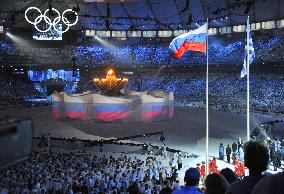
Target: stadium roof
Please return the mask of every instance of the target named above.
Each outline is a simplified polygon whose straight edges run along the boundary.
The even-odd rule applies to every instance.
[[[280,0],[9,0],[9,4],[7,1],[0,1],[0,11],[1,25],[9,27],[22,27],[33,28],[30,24],[25,21],[24,13],[27,8],[33,6],[37,7],[43,12],[48,9],[50,4],[62,13],[66,9],[79,8],[79,23],[72,29],[105,29],[109,26],[110,29],[119,30],[146,30],[169,29],[179,29],[196,28],[195,23],[202,24],[208,17],[211,21],[210,26],[230,26],[234,25],[245,24],[246,18],[246,11],[251,17],[251,22],[257,22],[284,19],[284,1]]]

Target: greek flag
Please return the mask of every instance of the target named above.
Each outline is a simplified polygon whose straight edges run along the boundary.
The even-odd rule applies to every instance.
[[[247,28],[249,36],[248,41],[249,48],[248,46],[249,52],[249,64],[248,66],[252,63],[255,57],[255,53],[253,45],[252,38],[249,28],[249,27]],[[245,52],[244,59],[243,68],[241,72],[240,78],[242,78],[246,76],[247,74],[247,43],[245,47]]]

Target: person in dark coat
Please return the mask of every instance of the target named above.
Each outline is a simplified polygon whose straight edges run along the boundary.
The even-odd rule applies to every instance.
[[[252,194],[278,194],[283,193],[284,189],[284,172],[282,172],[271,176],[267,176],[261,179],[254,188],[252,192]]]
[[[127,192],[130,194],[135,194],[139,193],[138,182],[137,181],[135,182],[131,185],[128,187]]]
[[[220,143],[219,148],[219,160],[224,160],[224,147],[222,143]]]
[[[177,162],[178,164],[178,169],[179,171],[182,167],[182,159],[180,154],[179,154]]]
[[[163,188],[159,193],[160,194],[170,194],[174,191],[169,187],[165,187],[167,188]]]
[[[229,144],[228,144],[226,149],[227,161],[229,164],[230,162],[231,154],[232,150]]]
[[[229,168],[225,168],[221,170],[220,173],[221,174],[224,176],[229,183],[230,184],[238,180],[238,178],[236,174],[235,175],[234,171]]]
[[[232,146],[233,156],[237,156],[237,152],[238,146],[236,143],[237,142],[233,142]]]
[[[88,194],[88,187],[86,183],[87,182],[83,182],[83,184],[81,188],[81,192],[84,194]]]
[[[243,179],[232,183],[226,193],[227,194],[251,194],[254,187],[263,177],[262,173],[267,169],[268,161],[269,159],[268,150],[265,145],[260,142],[251,140],[251,141],[245,143],[244,146],[244,163],[246,167],[247,167],[249,171],[249,175],[244,177]]]
[[[205,189],[204,194],[225,194],[227,189],[228,189],[229,185],[229,184],[225,177],[221,174],[212,173],[214,174],[208,174],[204,182],[205,184]]]

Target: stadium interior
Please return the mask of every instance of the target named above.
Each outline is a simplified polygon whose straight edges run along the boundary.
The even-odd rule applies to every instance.
[[[67,194],[164,194],[168,193],[211,194],[278,194],[284,192],[284,78],[284,1],[278,0],[69,0],[0,0],[0,193]]]

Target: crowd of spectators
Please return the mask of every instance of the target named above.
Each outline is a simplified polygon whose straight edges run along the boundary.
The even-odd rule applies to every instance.
[[[80,45],[66,45],[60,48],[51,48],[41,47],[37,48],[15,45],[11,42],[5,41],[0,41],[0,55],[5,63],[52,64],[68,64],[72,63],[72,57],[75,56],[77,65],[115,64],[120,65],[177,65],[200,64],[204,64],[206,60],[206,56],[200,53],[188,51],[182,59],[175,59],[172,55],[170,49],[168,48],[170,41],[160,41],[154,40],[150,41],[146,41],[140,38],[136,40],[132,38],[118,43],[108,39],[105,44],[101,44],[95,41],[91,41]],[[229,35],[218,35],[210,36],[209,41],[209,62],[215,64],[241,64],[243,61],[245,42],[245,36],[240,32],[239,34]],[[276,35],[269,33],[261,33],[255,32],[253,35],[254,46],[256,54],[255,63],[263,64],[261,63],[278,62],[283,61],[283,56],[284,50],[283,46],[284,42],[284,37],[280,33]]]
[[[175,96],[175,101],[187,106],[193,102],[205,105],[205,76],[204,72],[197,72],[193,71],[187,72],[155,72],[140,74],[142,82],[141,87],[142,91],[146,90],[161,89],[169,92],[173,92]],[[246,110],[246,79],[239,79],[239,72],[232,72],[228,73],[224,72],[215,73],[209,73],[209,99],[210,109],[230,111],[242,111]],[[284,94],[283,90],[284,84],[282,76],[278,74],[270,73],[256,73],[251,75],[250,82],[250,107],[252,111],[275,112],[283,112],[284,106],[281,99],[283,98]],[[137,90],[137,84],[134,77],[126,87],[130,89]]]
[[[8,80],[1,77],[0,80],[0,86],[1,90],[0,99],[1,97],[0,104],[0,108],[9,108],[7,107],[16,108],[20,108],[29,106],[33,105],[27,100],[27,98],[32,99],[40,98],[46,94],[42,93],[41,93],[36,90],[35,85],[31,82],[26,80],[22,80],[18,82],[14,80]],[[39,105],[39,104],[40,103],[36,104]]]
[[[0,172],[0,186],[2,193],[78,193],[136,193],[159,193],[164,187],[173,187],[176,180],[176,175],[172,167],[168,165],[164,165],[162,158],[149,157],[145,160],[136,157],[123,155],[117,158],[104,156],[98,157],[95,155],[84,152],[72,153],[57,153],[49,151],[37,152],[33,152],[31,160],[22,164],[4,171]]]
[[[131,156],[122,154],[117,157],[103,155],[99,156],[83,151],[64,152],[42,151],[34,151],[30,160],[21,164],[14,166],[0,172],[0,192],[4,194],[9,193],[61,193],[76,194],[95,193],[116,194],[120,193],[127,194],[161,194],[165,193],[182,194],[252,194],[260,193],[269,194],[280,194],[283,190],[283,172],[279,174],[273,175],[265,173],[269,160],[268,150],[262,143],[255,141],[249,141],[244,144],[244,163],[250,173],[239,180],[235,174],[230,168],[225,168],[220,171],[212,172],[206,176],[201,175],[198,168],[192,167],[185,171],[184,180],[185,186],[182,186],[177,178],[176,166],[166,162],[165,158],[149,156],[142,159],[137,156]]]

